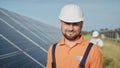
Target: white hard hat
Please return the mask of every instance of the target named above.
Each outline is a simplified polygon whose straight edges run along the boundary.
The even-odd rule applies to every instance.
[[[59,19],[63,21],[72,23],[77,22],[83,21],[84,17],[83,19],[83,14],[81,9],[78,5],[70,4],[68,5],[66,5],[63,7],[59,16]]]
[[[98,31],[94,31],[92,34],[92,37],[98,37],[99,36],[99,32]]]

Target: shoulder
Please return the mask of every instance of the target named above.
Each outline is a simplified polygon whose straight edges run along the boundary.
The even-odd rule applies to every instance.
[[[99,48],[100,47],[96,46],[97,45],[93,43],[92,42],[87,43],[88,45],[86,46],[88,47],[90,43],[91,43],[92,43],[92,47],[91,48],[90,52],[94,53],[95,52],[99,52]]]
[[[91,58],[96,57],[100,57],[101,55],[100,48],[97,46],[93,44],[93,45],[90,52]]]
[[[53,46],[51,45],[48,49],[48,53],[52,53],[51,52]]]
[[[92,50],[93,51],[99,51],[99,47],[94,44],[93,43]]]
[[[98,68],[102,68],[99,66],[102,66],[102,55],[101,55],[99,47],[95,45],[93,45],[90,52],[88,56],[88,61],[91,65],[90,68],[94,68],[92,67]]]
[[[57,45],[57,43],[55,43],[51,45],[50,46],[48,50],[49,51],[51,51],[53,47]]]

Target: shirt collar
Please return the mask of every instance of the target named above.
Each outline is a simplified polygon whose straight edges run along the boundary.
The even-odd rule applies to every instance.
[[[65,37],[62,37],[62,38],[59,43],[59,45],[64,45],[65,43]]]

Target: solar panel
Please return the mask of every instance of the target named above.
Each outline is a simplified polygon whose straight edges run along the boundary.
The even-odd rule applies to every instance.
[[[50,45],[55,43],[59,41],[60,37],[62,36],[59,29],[48,25],[32,19],[18,14],[4,9],[2,8],[0,8],[0,68],[29,68],[45,68],[47,57],[47,51]]]

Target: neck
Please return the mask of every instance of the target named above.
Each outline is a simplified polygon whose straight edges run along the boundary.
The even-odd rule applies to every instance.
[[[75,45],[77,41],[73,41],[65,40],[65,43],[69,46],[71,47]]]

